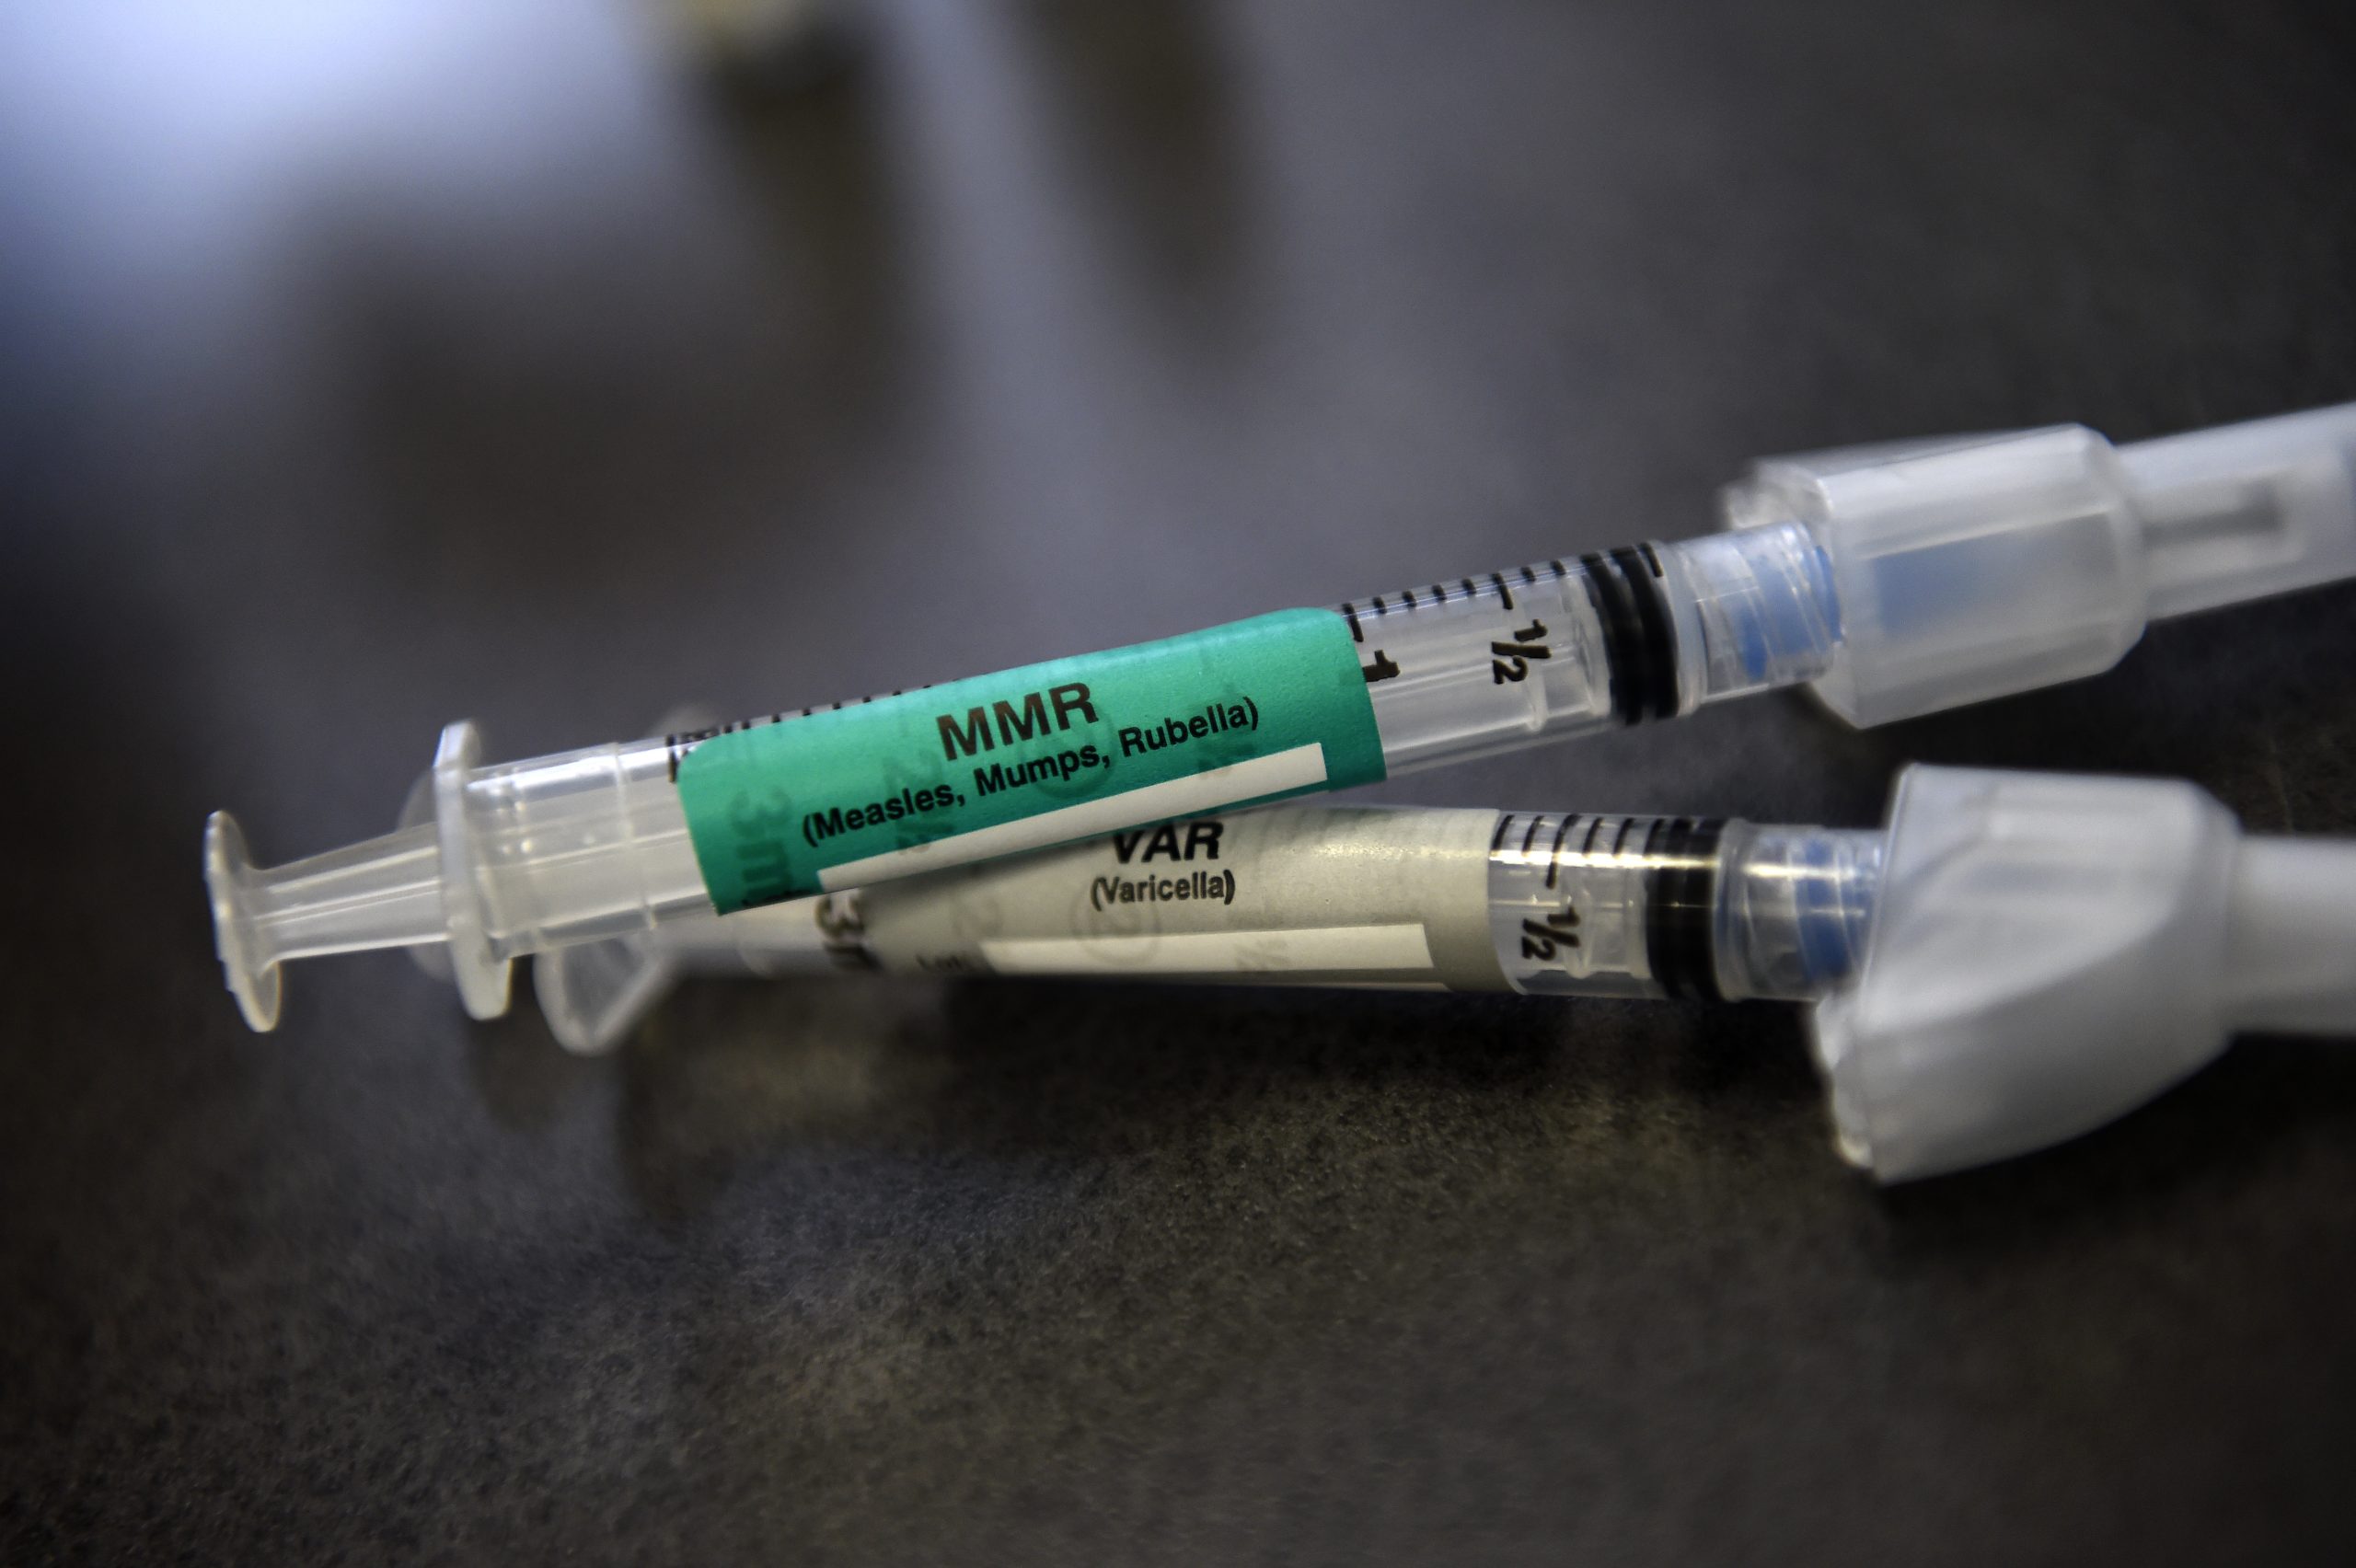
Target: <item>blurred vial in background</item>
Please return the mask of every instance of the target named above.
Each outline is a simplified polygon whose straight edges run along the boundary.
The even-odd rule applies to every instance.
[[[666,26],[691,63],[718,74],[740,86],[787,94],[824,79],[843,68],[859,46],[860,0],[644,0],[653,14]]]
[[[561,353],[568,340],[591,339],[601,358],[659,337],[711,283],[699,273],[724,246],[726,199],[710,171],[686,74],[643,0],[347,0],[329,6],[121,0],[101,6],[31,0],[0,14],[0,203],[10,215],[0,280],[19,329],[116,396],[189,392],[260,391],[329,343],[355,301],[491,330],[508,354]],[[771,6],[770,46],[814,24],[821,6]],[[738,53],[759,30],[747,20],[723,30]]]

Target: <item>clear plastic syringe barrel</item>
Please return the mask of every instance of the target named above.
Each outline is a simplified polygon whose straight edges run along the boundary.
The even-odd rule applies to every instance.
[[[667,739],[593,748],[554,758],[482,767],[465,782],[464,808],[478,857],[477,879],[486,908],[486,934],[498,956],[505,958],[642,928],[669,916],[710,908],[673,776],[680,748]]]
[[[606,1050],[682,975],[811,975],[849,967],[918,975],[1019,975],[1418,989],[1509,990],[1559,996],[1820,997],[1858,972],[1881,870],[1881,835],[1692,819],[1291,805],[1190,821],[984,864],[718,916],[699,917],[540,955],[536,990],[553,1032],[571,1050]]]
[[[1498,819],[1490,850],[1489,919],[1498,963],[1512,989],[1547,995],[1809,999],[1822,995],[1854,973],[1863,959],[1881,860],[1881,834],[1688,818],[1506,813]]]
[[[1352,601],[1334,611],[1353,638],[1387,773],[1687,712],[1707,701],[1812,679],[1828,668],[1838,638],[1839,614],[1814,540],[1796,525],[1611,550]],[[234,823],[217,817],[206,852],[222,959],[250,1022],[265,1028],[276,1014],[273,966],[286,958],[421,941],[421,867],[438,872],[445,931],[472,1008],[486,1016],[504,1007],[504,980],[492,967],[522,954],[612,936],[712,908],[678,785],[681,763],[713,736],[809,716],[808,709],[705,731],[487,767],[475,765],[471,732],[455,726],[434,769],[433,820],[334,854],[265,870],[248,864]],[[906,871],[944,868],[1057,839],[1051,832],[1011,843],[999,830],[939,836]],[[1099,812],[1075,837],[1169,817],[1173,809],[1141,802],[1133,817]],[[1207,809],[1264,797],[1265,788],[1238,786],[1230,799],[1198,790],[1178,811]]]
[[[1646,544],[1402,590],[1340,606],[1358,647],[1390,772],[1395,772],[1692,711],[1703,703],[1814,679],[1830,667],[1839,633],[1838,611],[1822,554],[1805,529],[1794,525],[1716,536],[1669,546]]]

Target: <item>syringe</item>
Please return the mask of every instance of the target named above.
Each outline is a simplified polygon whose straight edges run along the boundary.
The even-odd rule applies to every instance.
[[[744,911],[675,920],[633,935],[547,951],[536,960],[536,987],[553,1033],[567,1048],[587,1055],[611,1050],[676,978],[691,974],[784,977],[862,969],[912,976],[1045,976],[1596,997],[1814,999],[1855,971],[1883,856],[1881,833],[1761,825],[1722,819],[1398,807],[1283,805],[1138,828],[1091,841]],[[420,961],[438,972],[433,949],[419,948]]]
[[[2042,1147],[2112,1119],[2212,1058],[2235,1031],[2356,1034],[2356,842],[2243,836],[2224,809],[2190,784],[1915,767],[1902,776],[1885,831],[1758,825],[1734,821],[1419,809],[1287,806],[1132,831],[1103,840],[554,950],[536,961],[536,991],[558,1040],[583,1054],[611,1049],[686,974],[791,976],[849,968],[907,974],[1063,976],[1617,996],[1807,999],[1842,1152],[1885,1182],[1926,1175]]]
[[[2124,447],[2077,426],[1769,462],[1727,494],[1728,532],[1447,578],[1322,610],[1288,610],[1177,638],[799,713],[486,767],[471,727],[452,726],[434,762],[432,822],[271,870],[250,865],[237,824],[224,813],[208,824],[206,864],[221,960],[249,1025],[274,1026],[285,959],[443,940],[473,1015],[502,1012],[514,957],[695,917],[891,879],[1197,813],[1230,809],[1594,730],[1688,713],[1709,702],[1806,682],[1853,722],[1871,723],[2091,674],[2117,662],[2148,619],[2356,574],[2356,404]]]

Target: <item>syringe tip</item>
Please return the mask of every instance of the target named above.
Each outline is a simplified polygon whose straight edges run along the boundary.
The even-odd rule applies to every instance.
[[[217,952],[230,988],[248,1024],[258,1032],[273,1031],[279,1019],[283,989],[279,964],[275,961],[257,962],[245,898],[248,878],[253,868],[241,828],[228,811],[216,811],[208,818],[203,845],[204,873],[210,897]]]

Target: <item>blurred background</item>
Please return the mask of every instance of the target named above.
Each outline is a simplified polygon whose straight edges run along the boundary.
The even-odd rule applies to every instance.
[[[639,734],[680,700],[760,712],[1171,633],[1236,616],[1712,525],[1714,489],[1762,454],[2075,420],[2125,440],[2356,397],[2356,14],[2341,4],[1406,4],[885,0],[22,1],[0,12],[0,614],[14,740],[4,812],[17,836],[0,1020],[0,1560],[780,1556],[798,1561],[1977,1561],[2069,1554],[2347,1560],[2356,1441],[2356,1058],[2329,1043],[2258,1042],[2119,1126],[2015,1166],[1881,1194],[1835,1160],[1798,1020],[1782,1009],[903,984],[690,987],[616,1058],[566,1058],[528,1006],[482,1026],[397,954],[300,966],[278,1034],[248,1035],[219,982],[197,867],[203,813],[234,806],[266,862],[383,832],[445,720],[476,717],[500,758]],[[1380,799],[1869,824],[1906,759],[2187,775],[2263,831],[2356,833],[2356,589],[2157,626],[2119,670],[2093,682],[1860,735],[1793,698],[1391,782]]]

